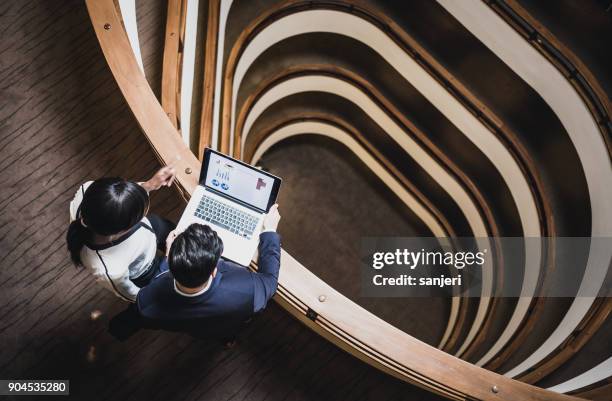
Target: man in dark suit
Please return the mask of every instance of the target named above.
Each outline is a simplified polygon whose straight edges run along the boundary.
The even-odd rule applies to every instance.
[[[276,290],[280,265],[280,239],[276,231],[280,218],[277,205],[274,205],[265,217],[258,250],[258,272],[251,272],[244,267],[220,258],[223,248],[223,242],[209,226],[193,224],[180,234],[169,236],[168,245],[169,252],[167,260],[169,271],[160,274],[138,293],[136,306],[140,319],[141,327],[186,332],[200,338],[215,338],[227,341],[232,339],[243,324],[254,314],[264,309]]]

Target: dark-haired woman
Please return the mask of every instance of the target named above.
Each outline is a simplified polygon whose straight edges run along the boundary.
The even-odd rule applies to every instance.
[[[67,243],[73,264],[85,267],[107,288],[126,301],[134,302],[139,289],[147,284],[158,273],[161,255],[157,255],[157,250],[164,251],[167,235],[175,227],[171,222],[154,215],[147,215],[149,207],[149,193],[164,186],[172,186],[176,172],[170,167],[163,167],[147,182],[137,183],[118,178],[104,178],[88,182],[79,187],[70,205],[70,224],[67,235]]]

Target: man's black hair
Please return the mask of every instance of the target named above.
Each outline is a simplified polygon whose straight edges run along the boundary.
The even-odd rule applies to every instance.
[[[195,288],[201,286],[208,280],[216,266],[223,250],[223,242],[209,226],[195,223],[191,225],[183,232],[176,237],[171,246],[168,258],[169,268],[176,281],[183,286],[189,288]]]

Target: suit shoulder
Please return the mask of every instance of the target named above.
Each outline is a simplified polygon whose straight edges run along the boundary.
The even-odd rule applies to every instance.
[[[225,259],[220,259],[217,265],[217,269],[219,272],[226,273],[241,273],[239,272],[249,273],[249,271],[246,267]]]

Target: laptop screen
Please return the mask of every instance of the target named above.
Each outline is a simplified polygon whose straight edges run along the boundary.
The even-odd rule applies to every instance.
[[[212,151],[208,151],[208,162],[206,172],[204,185],[221,193],[248,204],[256,208],[266,211],[271,204],[275,201],[270,199],[273,189],[278,191],[278,183],[275,189],[275,181],[277,178],[259,170],[218,153]]]

